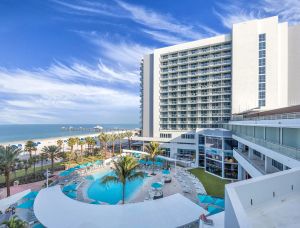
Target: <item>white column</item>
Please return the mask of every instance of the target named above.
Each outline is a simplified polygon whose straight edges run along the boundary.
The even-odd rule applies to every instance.
[[[265,172],[267,173],[271,173],[272,171],[272,159],[266,156],[265,157]]]
[[[241,165],[239,163],[238,165],[238,180],[243,180],[243,169]]]
[[[248,157],[249,159],[253,159],[253,149],[249,147]]]

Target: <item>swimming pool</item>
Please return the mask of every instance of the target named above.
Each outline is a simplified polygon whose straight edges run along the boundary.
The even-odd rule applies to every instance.
[[[101,184],[101,178],[106,175],[111,175],[114,173],[111,171],[107,171],[109,172],[98,173],[88,177],[91,180],[93,177],[93,181],[87,190],[87,194],[90,199],[111,204],[117,204],[121,199],[122,201],[122,185],[121,183],[117,183]],[[143,185],[144,179],[140,178],[133,181],[128,181],[126,185],[125,192],[125,200],[127,200]]]

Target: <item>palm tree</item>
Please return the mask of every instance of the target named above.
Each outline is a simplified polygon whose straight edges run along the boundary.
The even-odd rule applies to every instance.
[[[159,147],[159,143],[157,142],[150,142],[150,144],[145,146],[145,150],[149,153],[149,157],[152,162],[152,175],[156,174],[154,172],[154,163],[157,155],[161,154],[162,152],[160,148]]]
[[[60,151],[63,147],[64,143],[64,141],[60,139],[61,140],[57,140],[57,145],[60,149]]]
[[[105,152],[105,157],[107,157],[107,146],[110,139],[110,136],[108,134],[102,133],[98,136],[98,137],[101,144],[103,143]]]
[[[31,162],[30,164],[29,160],[23,160],[22,163],[22,165],[25,171],[25,182],[27,182],[28,172],[28,170],[31,166]]]
[[[78,137],[75,137],[75,143],[77,147],[76,149],[77,149],[78,152],[78,148],[80,140]]]
[[[73,153],[73,149],[75,144],[76,144],[76,139],[74,138],[69,138],[68,141],[68,145],[70,148],[71,153]]]
[[[48,157],[46,153],[40,153],[39,160],[40,158],[41,166],[41,170],[43,170],[44,161],[48,158],[46,157]]]
[[[92,137],[86,137],[85,140],[88,146],[88,153],[90,153],[93,148],[96,144],[96,142],[94,138]]]
[[[115,148],[115,142],[118,138],[118,135],[114,133],[113,132],[110,136],[110,140],[112,143],[112,155],[114,158]]]
[[[26,228],[27,226],[26,222],[24,221],[23,221],[16,216],[11,217],[8,221],[4,221],[2,224],[7,226],[4,227],[11,228]]]
[[[37,156],[36,155],[29,158],[29,162],[32,166],[33,164],[33,171],[34,177],[35,179],[36,173],[36,164],[38,160]]]
[[[27,141],[25,145],[25,151],[29,152],[30,158],[32,157],[32,151],[36,151],[36,144],[32,141]]]
[[[121,155],[122,151],[122,140],[125,136],[125,134],[121,132],[122,133],[118,133],[119,145],[119,152]]]
[[[127,131],[127,133],[126,131],[124,135],[126,135],[124,136],[128,138],[128,145],[130,150],[131,148],[131,138],[133,135],[134,134],[130,131]]]
[[[12,165],[15,165],[16,162],[20,153],[21,153],[21,149],[9,146],[3,147],[5,146],[0,146],[0,168],[4,171],[6,187],[7,187],[7,196],[10,196],[10,174]]]
[[[60,156],[60,152],[59,147],[58,147],[55,145],[52,145],[48,146],[44,146],[42,150],[44,153],[48,154],[51,160],[51,168],[53,174],[54,171],[54,159],[59,158]]]
[[[135,171],[138,166],[138,164],[136,160],[132,157],[128,156],[123,156],[118,159],[119,160],[113,161],[114,167],[113,166],[114,175],[109,175],[105,176],[101,179],[101,183],[104,184],[108,184],[106,183],[113,182],[118,183],[118,182],[122,183],[122,204],[126,203],[125,202],[125,194],[126,182],[128,181],[132,181],[138,178],[142,178],[144,177],[144,173],[140,171],[139,172]]]
[[[83,146],[85,145],[85,141],[81,140],[80,140],[78,144],[80,145],[80,150],[81,158],[83,155]]]

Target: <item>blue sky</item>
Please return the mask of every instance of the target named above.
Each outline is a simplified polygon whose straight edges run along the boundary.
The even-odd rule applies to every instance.
[[[154,48],[190,41],[225,33],[229,33],[232,23],[270,16],[279,15],[280,21],[288,21],[292,24],[298,23],[300,19],[300,0],[273,1],[269,0],[252,1],[242,0],[219,1],[207,0],[135,0],[42,0],[0,0],[0,123],[139,123],[139,63],[143,54],[151,53]]]

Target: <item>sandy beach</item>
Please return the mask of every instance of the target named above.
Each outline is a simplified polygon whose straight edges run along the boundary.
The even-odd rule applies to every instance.
[[[38,144],[36,154],[39,154],[44,146],[57,145],[57,141],[59,140],[63,140],[64,142],[63,149],[68,149],[67,140],[71,137],[77,137],[81,139],[81,138],[90,137],[96,137],[100,134],[100,132],[89,134],[83,134],[68,136],[57,137],[38,139],[39,138],[31,140],[32,141],[36,143],[40,142]],[[21,141],[16,141],[1,143],[0,144],[1,145],[5,146],[10,145],[17,145],[17,147],[20,143],[22,146],[22,151],[24,148],[24,146],[28,140],[23,140]],[[110,132],[104,132],[108,134],[115,133],[121,133],[126,131],[112,131]],[[28,153],[29,152],[24,152],[20,155],[24,155]]]

